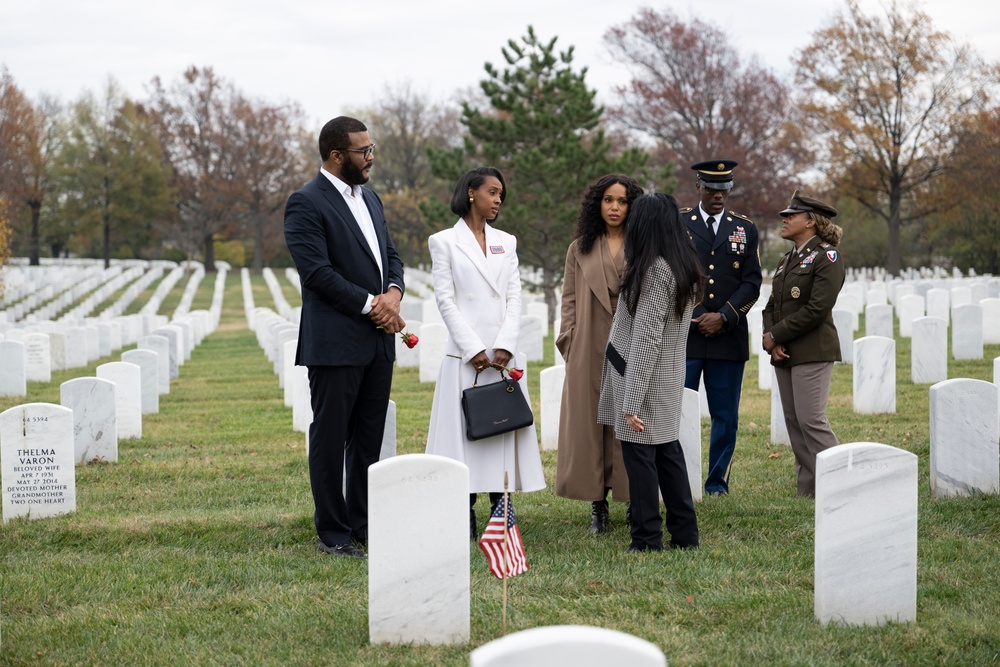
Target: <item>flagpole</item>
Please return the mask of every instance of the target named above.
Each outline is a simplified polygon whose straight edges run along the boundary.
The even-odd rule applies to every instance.
[[[504,497],[503,495],[504,509],[503,538],[503,570],[504,574],[503,581],[502,606],[502,633],[506,636],[507,628],[507,579],[509,575],[508,536],[509,505],[508,484],[508,473],[505,469],[504,480]]]

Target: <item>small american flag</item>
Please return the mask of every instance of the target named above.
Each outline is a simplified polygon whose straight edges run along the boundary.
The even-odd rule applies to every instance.
[[[507,542],[506,569],[504,565],[504,506],[510,496],[506,493],[503,499],[497,503],[492,513],[490,520],[479,541],[479,546],[486,555],[490,572],[499,579],[505,579],[504,570],[510,578],[525,572],[529,569],[523,543],[517,526],[512,503],[509,507],[507,526]]]

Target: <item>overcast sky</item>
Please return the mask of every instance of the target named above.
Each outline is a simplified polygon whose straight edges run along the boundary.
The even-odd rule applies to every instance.
[[[141,3],[135,0],[0,0],[0,64],[6,65],[18,85],[33,99],[46,92],[70,103],[85,90],[100,92],[111,75],[135,100],[147,97],[149,81],[157,75],[170,84],[190,65],[209,66],[246,93],[273,102],[296,100],[317,127],[346,108],[373,104],[386,85],[410,80],[415,90],[443,100],[485,78],[483,63],[504,64],[500,50],[509,38],[520,38],[530,23],[540,38],[559,37],[558,47],[575,46],[575,66],[589,68],[587,80],[603,102],[611,101],[611,86],[625,81],[626,71],[611,61],[602,39],[608,28],[629,20],[640,7],[671,8],[683,18],[699,17],[727,31],[742,56],[756,55],[780,74],[791,73],[790,59],[844,4],[836,0],[730,0],[650,2],[639,0],[509,0],[495,3],[448,0],[289,0],[175,0]],[[1000,62],[1000,3],[974,3],[951,0],[927,0],[920,5],[933,18],[936,27],[974,45],[983,57]],[[880,11],[880,0],[860,0],[866,11]]]

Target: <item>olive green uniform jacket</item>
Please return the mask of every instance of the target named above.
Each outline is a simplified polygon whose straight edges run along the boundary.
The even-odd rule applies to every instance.
[[[763,333],[770,332],[776,343],[785,345],[790,358],[772,364],[779,367],[788,367],[804,363],[841,361],[841,353],[839,339],[832,315],[833,308],[845,279],[845,268],[843,259],[836,248],[815,236],[807,242],[799,254],[793,248],[782,259],[772,280],[772,292],[763,312]]]

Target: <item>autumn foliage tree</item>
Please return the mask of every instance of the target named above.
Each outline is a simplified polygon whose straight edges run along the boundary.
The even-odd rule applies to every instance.
[[[955,145],[951,131],[953,120],[982,100],[989,78],[980,80],[981,66],[969,47],[957,44],[948,34],[935,30],[929,15],[894,0],[880,17],[863,14],[856,0],[847,0],[846,9],[816,33],[797,59],[797,79],[809,95],[805,110],[816,120],[814,138],[822,160],[817,164],[830,175],[839,195],[851,197],[885,221],[888,231],[887,271],[898,275],[902,265],[900,227],[923,218],[934,210],[920,206],[915,195],[937,178],[954,154]]]
[[[151,120],[142,108],[126,98],[113,80],[109,80],[101,98],[88,93],[73,105],[62,125],[63,137],[58,151],[52,161],[52,188],[59,202],[56,215],[63,220],[65,229],[76,230],[76,248],[85,254],[102,256],[107,268],[113,255],[120,256],[123,248],[126,256],[141,257],[152,248],[155,225],[173,214],[173,200],[168,186],[170,171]],[[91,241],[95,238],[101,239],[98,252]],[[112,249],[112,240],[116,246],[116,253]]]
[[[680,164],[677,176],[683,179],[688,165],[705,159],[726,158],[740,162],[737,186],[732,195],[733,207],[754,218],[773,217],[787,200],[798,173],[810,157],[803,146],[797,113],[788,85],[754,59],[745,64],[725,32],[703,20],[682,21],[674,11],[643,8],[628,22],[612,27],[605,33],[605,43],[613,58],[629,71],[631,80],[614,88],[619,101],[611,110],[616,122],[655,140],[659,144],[653,154]],[[693,187],[680,191],[681,198],[695,199]]]
[[[541,269],[541,284],[550,310],[550,319],[555,316],[555,290],[561,283],[566,250],[572,238],[582,196],[589,183],[603,174],[620,171],[643,179],[647,154],[632,147],[615,156],[600,126],[603,108],[594,103],[595,93],[585,83],[586,69],[573,69],[573,47],[557,53],[555,39],[541,41],[530,26],[520,41],[510,40],[502,52],[508,67],[502,71],[486,62],[487,77],[480,84],[491,106],[487,110],[463,101],[461,122],[468,129],[462,150],[431,152],[435,172],[453,182],[468,167],[484,164],[495,166],[504,173],[510,194],[506,199],[498,225],[518,237],[518,254],[521,265]]]

